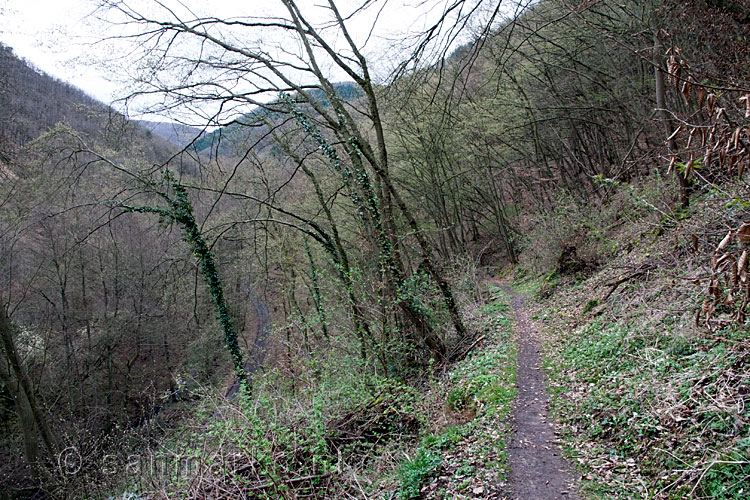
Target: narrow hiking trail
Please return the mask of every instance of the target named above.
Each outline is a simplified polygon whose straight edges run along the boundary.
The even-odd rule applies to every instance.
[[[525,304],[526,297],[515,292],[508,285],[502,285],[503,290],[512,297],[512,309],[515,319],[515,328],[519,344],[518,349],[517,396],[514,408],[514,435],[507,450],[510,470],[508,486],[510,497],[515,500],[535,500],[580,499],[572,487],[573,478],[569,471],[569,465],[561,456],[561,451],[557,445],[553,427],[549,421],[547,412],[548,404],[544,374],[541,368],[540,344],[538,333],[529,317]]]

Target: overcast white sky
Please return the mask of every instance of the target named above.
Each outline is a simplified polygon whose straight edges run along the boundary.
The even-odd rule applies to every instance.
[[[87,25],[86,17],[93,9],[93,3],[83,0],[0,0],[0,41],[13,48],[16,54],[30,61],[40,69],[59,78],[70,82],[102,100],[110,101],[115,87],[94,71],[85,68],[84,64],[79,64],[80,58],[91,48],[86,45],[93,41],[91,27]]]
[[[127,64],[120,60],[113,66],[110,59],[118,54],[116,45],[95,43],[104,37],[113,34],[113,29],[90,15],[96,9],[97,0],[0,0],[0,41],[12,47],[16,53],[44,71],[71,83],[97,98],[108,103],[125,94],[129,77]],[[368,42],[368,57],[394,60],[399,55],[388,40],[406,32],[420,30],[440,16],[445,0],[385,0],[385,8],[378,20],[375,36]],[[196,12],[224,18],[233,16],[258,15],[259,9],[266,10],[275,3],[271,0],[182,0]],[[352,31],[363,36],[382,4],[377,2],[359,22],[349,27]],[[362,3],[362,0],[339,0],[338,4],[343,13]],[[301,7],[319,4],[321,0],[297,0]],[[134,4],[148,5],[149,0],[128,0]],[[181,8],[177,0],[165,0],[164,3]]]

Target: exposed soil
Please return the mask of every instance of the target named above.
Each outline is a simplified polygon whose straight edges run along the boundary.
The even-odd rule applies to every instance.
[[[519,342],[517,384],[517,397],[514,413],[514,436],[508,450],[510,472],[508,485],[510,498],[520,500],[580,499],[572,487],[573,479],[567,463],[561,456],[554,431],[547,414],[548,400],[545,388],[544,374],[541,369],[540,348],[538,334],[531,321],[525,306],[525,296],[517,294],[509,287],[503,286],[504,290],[512,296],[512,308],[515,318],[515,326]]]

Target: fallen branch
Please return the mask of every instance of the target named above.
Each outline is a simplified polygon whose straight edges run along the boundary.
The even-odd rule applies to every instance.
[[[288,480],[281,481],[282,483],[291,485],[315,479],[321,479],[326,478],[331,476],[331,473],[328,473],[320,475],[311,475],[287,479]],[[254,486],[250,487],[245,491],[257,491],[267,489],[275,485],[271,482],[267,482]]]
[[[602,302],[606,301],[614,292],[620,285],[646,273],[651,270],[653,266],[649,265],[639,267],[634,273],[610,283],[606,284],[611,287],[609,291],[602,300]]]
[[[486,335],[483,335],[478,338],[466,349],[464,351],[461,356],[461,358],[462,358],[469,354],[473,348],[477,345],[483,340],[485,339]]]
[[[733,464],[740,465],[749,464],[749,461],[727,461],[717,460],[708,465],[701,475],[693,488],[690,492],[689,496],[692,496],[695,491],[696,490],[707,473],[714,465],[721,464]]]

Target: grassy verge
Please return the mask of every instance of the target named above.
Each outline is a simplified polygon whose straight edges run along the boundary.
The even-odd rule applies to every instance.
[[[647,278],[625,283],[606,301],[598,301],[616,276],[612,270],[635,264],[638,256],[630,256],[631,261],[615,261],[585,282],[559,288],[551,297],[541,300],[539,318],[546,325],[551,340],[546,347],[545,360],[552,399],[552,410],[560,426],[569,457],[584,475],[584,493],[593,498],[641,498],[664,499],[693,498],[735,499],[748,498],[750,481],[750,333],[747,328],[732,326],[713,332],[695,325],[693,308],[700,299],[696,291],[676,286],[674,278],[656,271]],[[655,245],[640,257],[662,269],[659,259],[666,260],[674,250]]]
[[[433,422],[440,422],[422,441],[413,457],[403,462],[398,470],[399,486],[394,496],[399,500],[427,498],[463,499],[487,494],[501,485],[507,474],[507,458],[505,448],[509,438],[512,403],[515,398],[517,343],[513,335],[511,322],[508,315],[509,299],[499,288],[490,287],[491,301],[477,312],[473,320],[475,328],[483,332],[483,339],[466,358],[453,366],[443,382],[434,388],[431,396],[440,415],[433,415]]]

